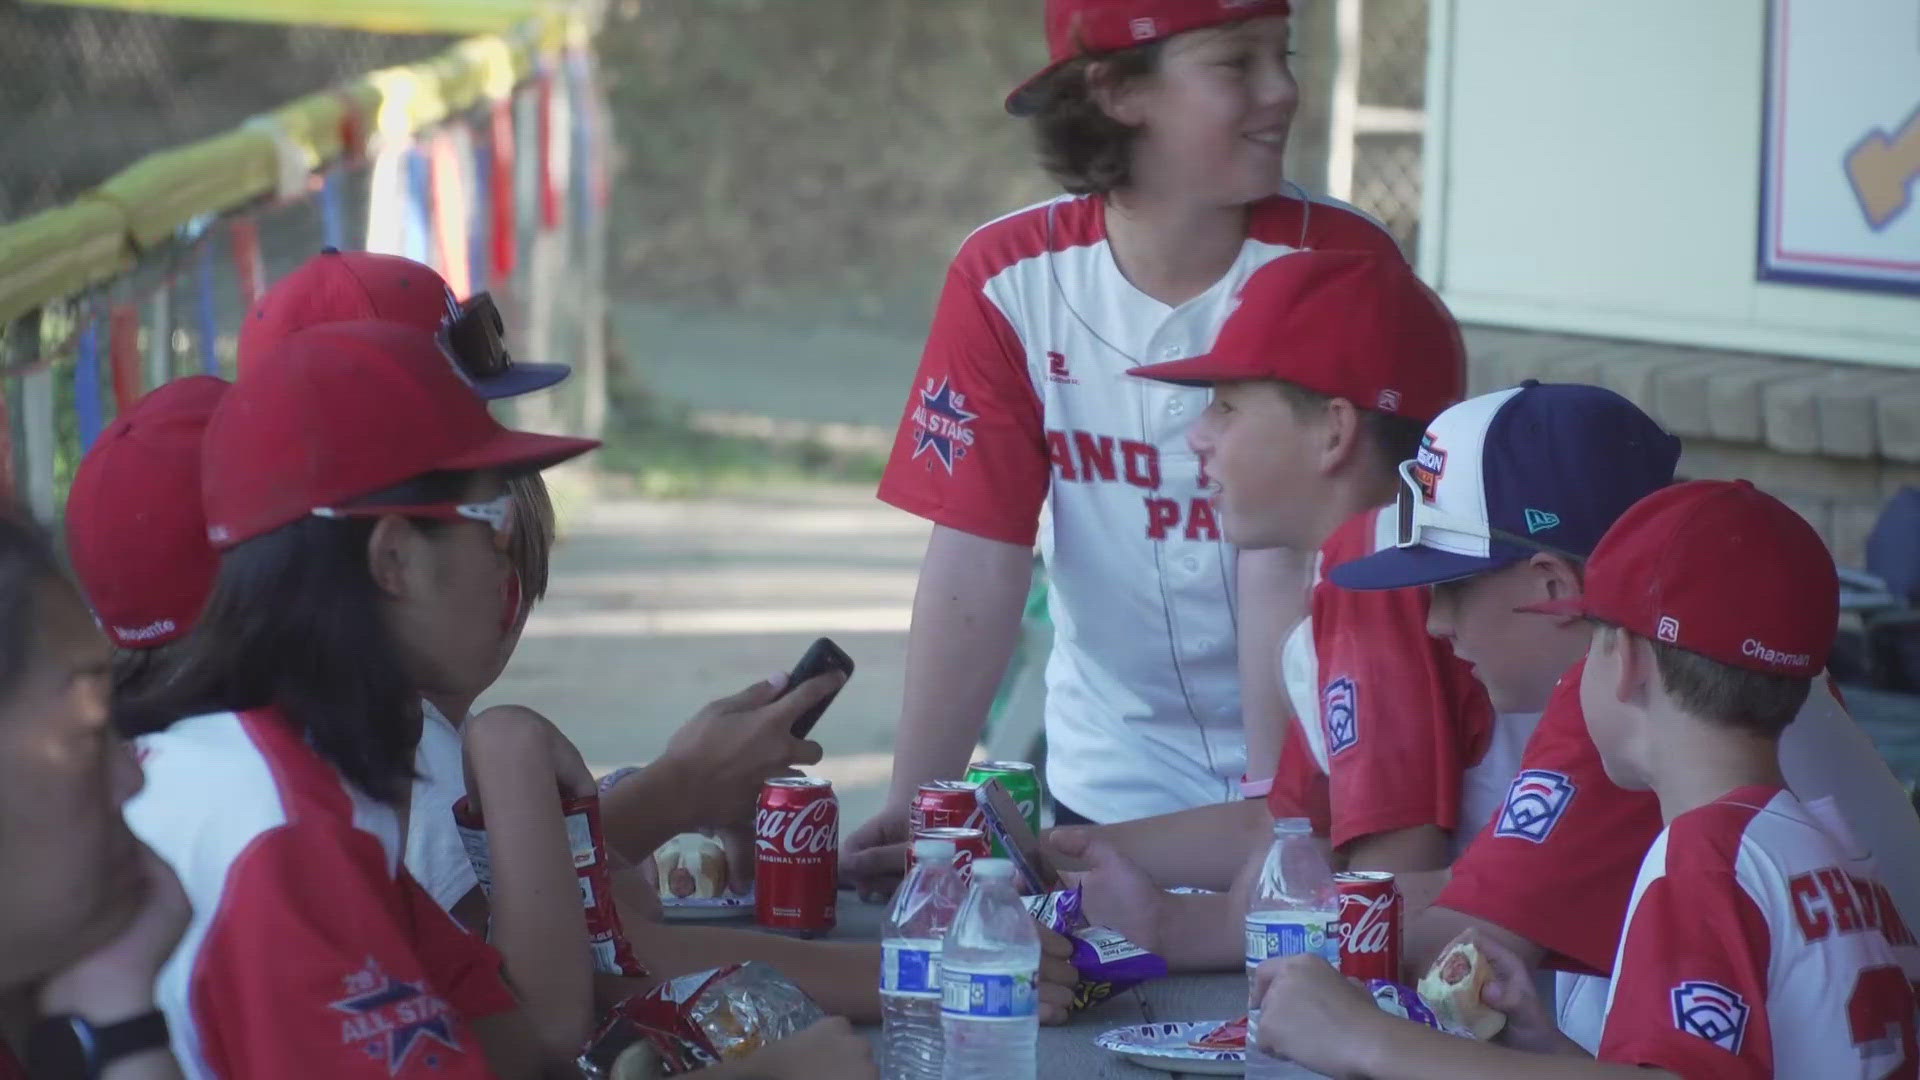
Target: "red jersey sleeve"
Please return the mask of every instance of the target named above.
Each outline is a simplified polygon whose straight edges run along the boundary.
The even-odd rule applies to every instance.
[[[1268,809],[1274,818],[1305,817],[1310,820],[1316,835],[1327,835],[1331,820],[1327,776],[1318,769],[1297,721],[1289,718],[1274,779],[1267,798]]]
[[[213,1074],[227,1078],[307,1076],[464,1080],[492,1076],[477,1040],[417,952],[409,892],[396,886],[376,838],[321,821],[297,822],[261,834],[231,866],[225,890],[193,963],[188,1003],[202,1056]]]
[[[431,983],[463,1018],[473,1019],[512,1011],[520,1005],[503,978],[503,960],[496,949],[476,935],[468,932],[403,869],[401,879],[414,947]]]
[[[1050,463],[1039,402],[1026,368],[1025,350],[1012,324],[966,267],[969,252],[964,249],[949,272],[878,493],[880,499],[936,523],[990,539],[1029,547],[1036,541],[1040,509],[1048,492]]]
[[[1427,635],[1428,594],[1424,588],[1351,592],[1324,581],[1315,587],[1312,604],[1321,696],[1321,725],[1327,754],[1332,821],[1329,837],[1336,848],[1365,836],[1425,825],[1457,828],[1462,774],[1485,750],[1493,721],[1491,706],[1483,688],[1445,642]],[[1377,510],[1347,522],[1322,551],[1328,569],[1372,552]]]
[[[1724,870],[1692,871],[1680,868],[1652,881],[1640,898],[1626,936],[1598,1056],[1601,1060],[1662,1068],[1684,1077],[1766,1080],[1774,1075],[1772,1038],[1766,1008],[1771,937],[1764,915],[1734,875]]]
[[[1521,766],[1499,811],[1454,863],[1450,880],[1434,903],[1503,927],[1547,949],[1549,967],[1606,977],[1612,970],[1638,867],[1662,827],[1657,799],[1651,792],[1629,792],[1610,782],[1586,728],[1578,697],[1583,662],[1564,675],[1523,752]]]

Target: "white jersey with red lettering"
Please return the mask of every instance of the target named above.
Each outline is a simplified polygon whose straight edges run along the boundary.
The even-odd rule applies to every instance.
[[[1910,1080],[1920,1074],[1913,982],[1920,977],[1920,951],[1885,885],[1846,852],[1790,792],[1776,785],[1743,787],[1673,819],[1653,843],[1633,889],[1599,1052],[1601,1060],[1665,1069],[1684,1077]]]
[[[1022,547],[1038,541],[1049,572],[1054,644],[1047,671],[1048,785],[1060,803],[1096,821],[1118,821],[1236,798],[1245,760],[1235,645],[1235,552],[1222,540],[1198,459],[1186,443],[1186,431],[1208,404],[1209,392],[1130,377],[1134,366],[1202,354],[1209,349],[1247,277],[1271,260],[1308,247],[1398,252],[1383,229],[1348,206],[1272,197],[1249,207],[1247,238],[1235,263],[1210,290],[1174,308],[1147,296],[1125,278],[1108,244],[1102,198],[1064,196],[991,222],[969,237],[952,263],[879,494],[881,499],[947,527]]]
[[[194,907],[188,928],[155,983],[183,1076],[243,1080],[255,1077],[478,1078],[492,1075],[468,1021],[516,1008],[494,949],[459,928],[402,866],[398,814],[356,789],[306,744],[299,731],[270,710],[191,717],[137,741],[146,785],[124,808],[131,829],[173,868]]]

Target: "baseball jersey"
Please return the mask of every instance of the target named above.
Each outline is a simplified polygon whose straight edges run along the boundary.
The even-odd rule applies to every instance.
[[[1537,715],[1495,715],[1483,687],[1445,642],[1427,635],[1428,591],[1419,588],[1373,591],[1344,590],[1323,579],[1324,569],[1363,557],[1393,543],[1393,514],[1376,509],[1349,519],[1318,552],[1309,618],[1290,634],[1282,665],[1299,732],[1288,743],[1307,748],[1307,756],[1284,747],[1269,807],[1311,803],[1314,772],[1325,776],[1330,818],[1328,836],[1336,847],[1365,836],[1429,824],[1453,831],[1461,847],[1472,832],[1461,824],[1483,820],[1517,767],[1520,751]]]
[[[465,794],[462,743],[457,730],[436,707],[422,699],[423,720],[421,738],[416,755],[416,778],[412,787],[404,860],[408,872],[441,907],[450,910],[479,884],[453,821],[451,808]]]
[[[1223,541],[1199,461],[1184,436],[1209,402],[1209,392],[1130,377],[1129,368],[1206,353],[1248,276],[1268,262],[1306,247],[1397,251],[1386,232],[1348,206],[1276,196],[1249,206],[1247,239],[1228,273],[1203,294],[1173,308],[1140,292],[1122,273],[1108,244],[1102,198],[1060,197],[989,223],[967,238],[950,268],[879,493],[880,499],[950,528],[1018,546],[1039,544],[1049,572],[1053,646],[1047,668],[1048,783],[1058,801],[1097,822],[1119,821],[1236,798],[1244,763],[1235,644],[1235,552]]]
[[[1910,1080],[1920,1075],[1913,980],[1920,977],[1920,950],[1885,886],[1826,832],[1791,793],[1777,786],[1749,786],[1674,818],[1646,854],[1633,888],[1598,1056],[1603,1060],[1663,1068],[1684,1077]]]
[[[124,809],[132,830],[174,868],[194,908],[191,923],[155,985],[185,1077],[484,1077],[492,1075],[467,1020],[512,1010],[517,1004],[502,980],[498,953],[458,927],[401,866],[398,815],[348,784],[272,710],[195,716],[137,741],[146,786]]]
[[[1451,879],[1434,903],[1497,924],[1544,947],[1548,965],[1563,972],[1557,992],[1560,1024],[1569,1037],[1593,1050],[1598,1044],[1605,995],[1633,887],[1634,872],[1662,826],[1657,799],[1651,792],[1623,790],[1609,780],[1587,729],[1578,696],[1583,661],[1562,677],[1527,748],[1503,806],[1454,865]],[[1780,741],[1780,764],[1789,787],[1852,858],[1869,860],[1907,925],[1920,925],[1920,825],[1902,788],[1827,681],[1816,687]]]

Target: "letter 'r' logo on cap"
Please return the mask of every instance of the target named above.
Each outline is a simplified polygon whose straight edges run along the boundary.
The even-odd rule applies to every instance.
[[[1378,395],[1377,404],[1379,411],[1393,413],[1398,411],[1401,405],[1402,398],[1400,392],[1394,389],[1382,389]]]
[[[1677,643],[1679,635],[1680,627],[1678,620],[1670,616],[1660,616],[1656,626],[1656,636],[1658,640],[1669,643]]]
[[[1136,41],[1144,41],[1154,38],[1157,32],[1156,20],[1149,17],[1135,18],[1130,25],[1132,35]]]

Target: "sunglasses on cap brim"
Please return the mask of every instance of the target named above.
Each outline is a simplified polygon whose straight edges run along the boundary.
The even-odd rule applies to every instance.
[[[437,520],[473,520],[489,525],[497,545],[504,546],[510,536],[514,520],[515,502],[511,493],[505,493],[493,499],[476,503],[456,503],[373,505],[313,508],[310,512],[314,516],[332,519],[381,517],[391,515],[407,518]]]
[[[513,363],[504,339],[504,321],[489,292],[481,292],[468,299],[444,323],[438,335],[443,349],[452,359],[456,367],[469,382],[499,377],[513,367]]]
[[[1429,530],[1450,533],[1490,542],[1496,541],[1558,556],[1577,564],[1584,563],[1584,558],[1532,539],[1491,527],[1487,523],[1450,514],[1429,502],[1419,478],[1415,474],[1416,460],[1410,459],[1401,463],[1398,469],[1400,483],[1396,500],[1396,547],[1403,549],[1427,546],[1446,551],[1441,545],[1425,545],[1422,540]]]

